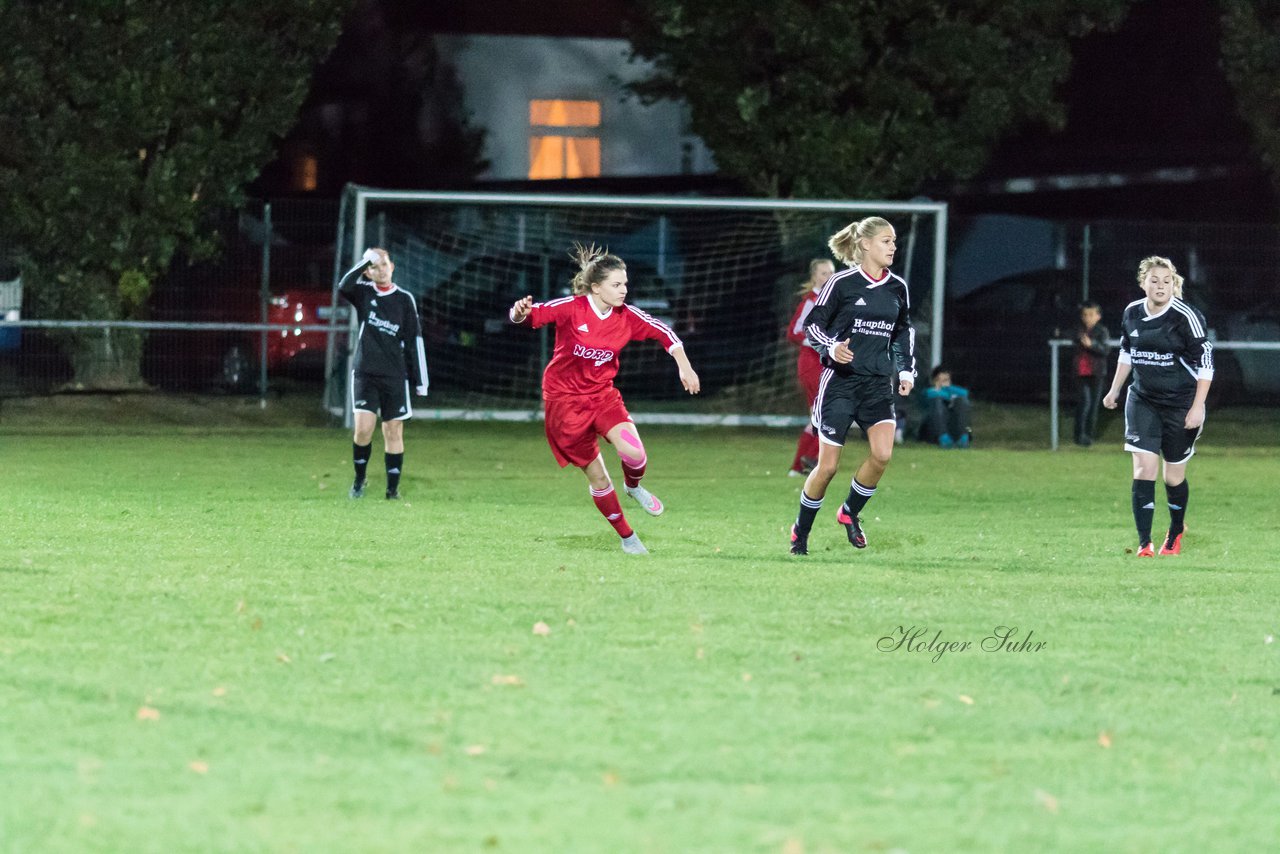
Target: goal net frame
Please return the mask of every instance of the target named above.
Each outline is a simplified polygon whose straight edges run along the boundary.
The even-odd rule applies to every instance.
[[[925,371],[942,360],[948,204],[941,202],[910,202],[879,200],[798,200],[747,198],[718,198],[548,193],[417,191],[379,189],[352,184],[345,188],[341,200],[335,247],[333,303],[338,304],[337,286],[340,275],[380,238],[370,216],[370,205],[462,205],[486,207],[505,206],[587,209],[637,209],[679,211],[801,212],[847,216],[847,222],[861,215],[921,215],[933,218],[932,253],[932,276],[928,364],[921,368],[922,354],[917,354],[917,371]],[[349,427],[353,420],[349,383],[351,374],[351,352],[341,353],[338,343],[344,334],[353,342],[355,319],[347,330],[332,326],[327,347],[325,407]],[[741,412],[728,414],[654,413],[636,415],[637,423],[711,424],[784,427],[804,425],[808,419],[799,414]],[[541,408],[414,408],[414,417],[435,420],[498,420],[531,421],[542,418]],[[339,403],[330,382],[342,371],[343,402]],[[578,239],[585,244],[593,241],[593,235],[585,233]],[[905,234],[899,233],[900,248]],[[916,247],[907,246],[908,255]],[[431,352],[426,353],[430,367]]]

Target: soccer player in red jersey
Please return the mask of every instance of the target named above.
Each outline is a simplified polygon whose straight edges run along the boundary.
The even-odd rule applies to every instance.
[[[682,342],[670,328],[643,311],[625,304],[628,288],[625,262],[603,249],[575,244],[573,255],[580,268],[572,283],[572,296],[535,304],[530,295],[516,301],[508,312],[511,322],[536,328],[553,323],[556,329],[554,353],[544,372],[542,384],[545,407],[545,431],[552,452],[561,468],[571,463],[585,472],[594,503],[620,536],[623,552],[642,555],[648,552],[626,520],[597,443],[601,435],[617,449],[624,474],[625,491],[651,515],[661,515],[665,506],[640,483],[647,461],[644,445],[613,379],[618,371],[618,353],[631,341],[650,339],[661,342],[676,362],[681,383],[691,395],[700,392],[700,382],[684,350]]]
[[[828,258],[813,258],[809,264],[809,276],[800,292],[802,297],[791,319],[787,333],[788,340],[799,348],[797,363],[797,377],[806,398],[807,411],[811,412],[818,390],[822,369],[820,357],[817,351],[807,346],[805,328],[808,316],[814,305],[823,286],[835,271],[834,263]],[[797,442],[797,449],[788,474],[795,477],[807,475],[816,464],[819,453],[819,442],[815,428],[810,423],[802,430]]]

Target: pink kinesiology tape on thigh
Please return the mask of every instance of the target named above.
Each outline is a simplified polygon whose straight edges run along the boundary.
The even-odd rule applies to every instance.
[[[619,455],[628,463],[634,466],[643,465],[646,461],[646,456],[642,445],[637,434],[632,430],[624,428],[619,435],[622,442],[618,447]]]

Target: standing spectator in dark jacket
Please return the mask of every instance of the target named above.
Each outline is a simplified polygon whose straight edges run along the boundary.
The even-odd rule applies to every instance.
[[[1080,325],[1076,328],[1073,356],[1073,367],[1077,385],[1077,407],[1075,425],[1075,443],[1086,447],[1092,445],[1097,422],[1099,404],[1102,397],[1107,374],[1107,361],[1110,333],[1101,322],[1101,308],[1096,302],[1086,302],[1080,308]]]

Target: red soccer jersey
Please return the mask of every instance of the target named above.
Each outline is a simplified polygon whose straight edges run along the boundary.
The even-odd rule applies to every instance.
[[[819,291],[811,290],[804,297],[798,305],[792,317],[787,333],[787,337],[789,341],[802,347],[806,347],[806,335],[804,326],[809,313],[817,302]]]
[[[683,343],[668,326],[638,308],[628,305],[601,313],[596,310],[589,295],[583,294],[534,304],[528,318],[534,329],[553,322],[556,328],[554,353],[543,374],[543,398],[549,399],[571,395],[591,394],[609,388],[618,371],[618,353],[630,341],[649,339],[661,341],[668,352]]]

